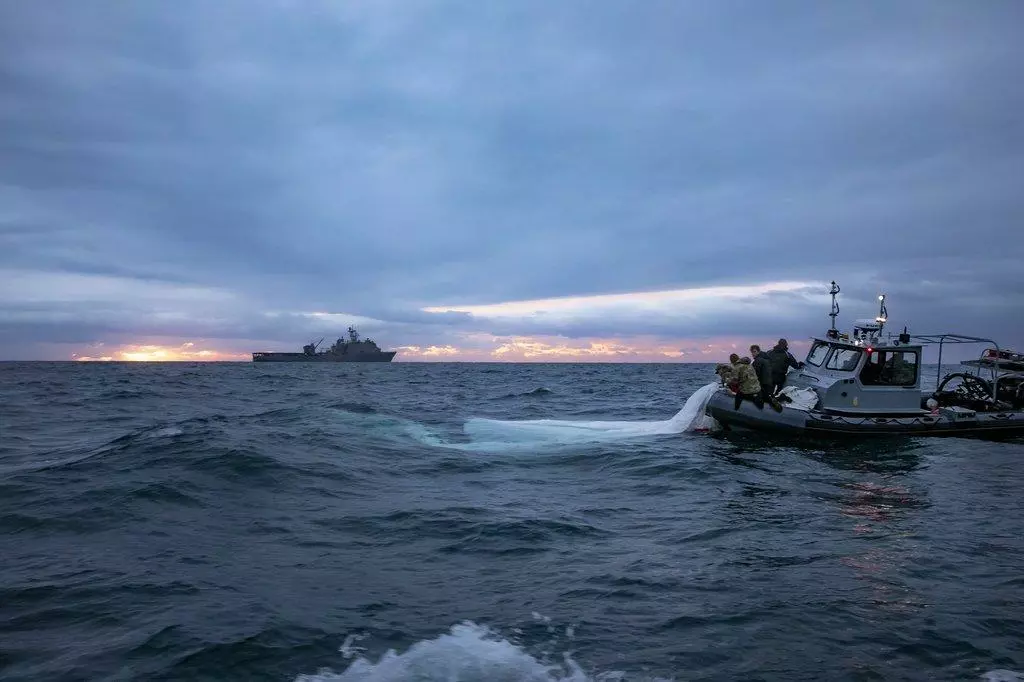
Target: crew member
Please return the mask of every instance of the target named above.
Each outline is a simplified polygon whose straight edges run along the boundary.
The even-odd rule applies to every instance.
[[[719,376],[721,386],[725,387],[730,385],[734,379],[734,372],[732,366],[726,363],[720,363],[716,365],[715,374]]]
[[[773,391],[774,385],[772,377],[772,368],[767,353],[763,353],[759,345],[755,344],[750,346],[751,357],[753,358],[752,365],[761,387],[761,397],[775,409],[781,412],[782,406],[773,396]]]
[[[751,365],[750,359],[745,357],[741,359],[737,354],[733,353],[730,357],[730,362],[735,380],[735,399],[734,408],[738,410],[743,399],[751,400],[759,409],[763,409],[764,403],[762,396],[761,386],[754,370]]]
[[[771,369],[772,394],[777,395],[785,385],[787,373],[789,368],[801,369],[805,366],[803,362],[798,362],[788,350],[788,343],[786,339],[781,338],[773,349],[765,353]]]

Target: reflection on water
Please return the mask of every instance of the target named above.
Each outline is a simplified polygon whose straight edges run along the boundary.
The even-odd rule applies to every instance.
[[[851,602],[837,606],[872,621],[891,616],[904,617],[929,607],[929,602],[909,578],[923,557],[915,530],[920,516],[931,504],[917,474],[928,466],[925,456],[929,452],[927,439],[903,437],[834,441],[786,438],[751,432],[733,432],[723,437],[711,439],[715,444],[710,449],[715,456],[739,467],[742,479],[724,506],[738,525],[783,528],[808,522],[807,509],[798,503],[808,496],[838,512],[834,517],[841,534],[845,525],[848,539],[826,547],[819,545],[781,547],[757,537],[748,538],[744,552],[735,555],[730,563],[763,571],[827,560],[831,556],[849,570],[860,588],[854,591]],[[797,472],[791,466],[802,459],[806,465]],[[788,470],[783,478],[778,478],[783,469]]]
[[[846,516],[866,519],[877,522],[889,522],[910,509],[923,507],[925,503],[907,488],[900,485],[885,485],[866,482],[854,482],[841,485],[849,491],[840,507],[841,513]]]
[[[757,466],[748,459],[751,455],[770,454],[777,457],[782,452],[794,452],[837,469],[875,473],[893,473],[910,472],[922,466],[922,458],[926,450],[926,439],[902,436],[847,439],[833,438],[818,438],[781,434],[771,434],[749,431],[732,431],[715,434],[712,439],[725,447],[714,448],[716,453],[736,463],[746,466]]]
[[[870,588],[870,596],[860,606],[867,611],[872,609],[889,613],[911,613],[930,606],[921,595],[917,594],[905,583],[900,580],[898,575],[905,564],[896,553],[875,549],[862,555],[843,558],[842,563],[852,569],[855,578],[865,582]]]
[[[917,561],[914,534],[910,529],[916,512],[929,506],[927,500],[908,487],[888,480],[882,483],[864,481],[846,482],[839,485],[843,492],[840,496],[839,512],[850,520],[852,535],[867,546],[863,551],[847,555],[840,560],[842,564],[852,569],[855,578],[869,586],[869,595],[862,607],[892,613],[905,613],[929,606],[921,595],[915,594],[904,579],[905,571]]]
[[[836,469],[871,473],[890,474],[909,473],[922,466],[923,455],[925,449],[920,440],[900,437],[835,444],[822,448],[803,448],[804,455]]]

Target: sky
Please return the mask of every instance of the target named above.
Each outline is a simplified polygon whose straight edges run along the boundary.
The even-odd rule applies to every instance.
[[[408,360],[714,362],[754,342],[770,345],[784,335],[798,352],[829,326],[829,282],[841,285],[839,327],[877,313],[877,294],[885,292],[891,325],[921,333],[954,332],[985,336],[1024,350],[1024,40],[1024,5],[1017,0],[872,0],[857,3],[715,0],[449,2],[412,0],[139,0],[0,0],[0,359],[245,360],[255,350],[298,350],[305,342],[342,337],[349,325]]]

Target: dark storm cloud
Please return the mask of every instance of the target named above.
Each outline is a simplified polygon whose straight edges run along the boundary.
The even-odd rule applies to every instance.
[[[57,339],[129,340],[140,335],[287,341],[317,333],[319,321],[295,313],[321,311],[371,318],[396,345],[451,341],[459,331],[610,336],[625,328],[668,337],[817,331],[829,304],[793,306],[794,315],[733,310],[698,319],[623,313],[618,319],[495,320],[421,313],[420,307],[784,280],[840,280],[851,311],[858,296],[869,316],[875,292],[884,290],[916,326],[974,326],[1020,340],[1024,202],[1018,188],[1024,164],[1021,7],[1017,2],[691,3],[197,2],[166,3],[74,2],[24,3],[0,0],[0,273],[2,350],[30,354],[32,343]]]

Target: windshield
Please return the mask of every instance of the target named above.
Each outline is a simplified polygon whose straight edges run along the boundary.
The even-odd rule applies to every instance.
[[[806,361],[806,363],[816,366],[820,366],[825,359],[830,348],[829,344],[822,342],[816,342],[809,352]]]
[[[857,349],[843,348],[837,348],[828,361],[826,368],[834,370],[849,371],[855,370],[861,358],[862,351]]]

